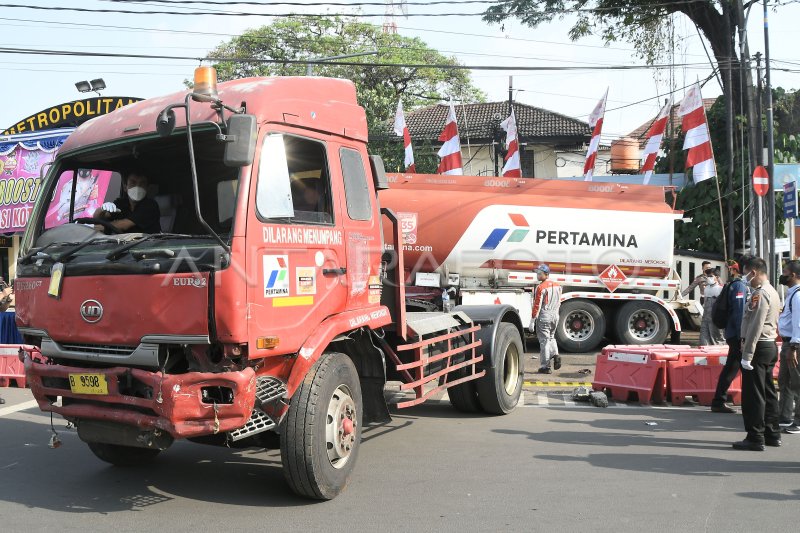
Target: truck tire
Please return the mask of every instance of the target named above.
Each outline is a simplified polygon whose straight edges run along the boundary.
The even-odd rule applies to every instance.
[[[89,442],[88,446],[95,456],[106,462],[119,467],[130,467],[146,465],[152,462],[161,451],[158,449],[133,447],[120,445],[96,442]]]
[[[471,380],[451,387],[447,389],[448,396],[453,407],[457,410],[466,413],[476,413],[481,410],[481,406],[478,400],[478,396],[475,380]],[[469,368],[463,368],[453,373],[454,379],[459,379],[468,375]],[[461,346],[468,342],[464,336],[453,338],[453,347]]]
[[[570,300],[562,304],[560,308],[558,323],[556,329],[556,340],[560,349],[569,352],[591,351],[598,347],[603,339],[606,328],[606,318],[599,306],[588,300],[581,300]]]
[[[670,320],[666,311],[656,303],[647,301],[631,301],[623,305],[616,314],[615,331],[617,338],[621,344],[639,345],[646,344],[663,344],[670,332]]]
[[[292,397],[281,428],[281,456],[284,474],[291,489],[298,495],[317,500],[329,500],[335,497],[347,486],[357,458],[361,435],[362,413],[362,398],[358,374],[352,362],[346,355],[339,353],[325,353],[311,369]]]
[[[474,380],[450,387],[447,390],[450,401],[454,408],[459,411],[466,413],[475,413],[481,411],[481,405],[478,399],[478,395]],[[466,374],[462,372],[457,372],[456,377],[464,377]]]
[[[523,385],[524,375],[524,351],[521,337],[516,327],[512,324],[504,322],[498,325],[492,352],[494,368],[486,368],[486,375],[478,380],[476,384],[480,405],[486,413],[498,415],[507,414],[514,410],[519,401]]]

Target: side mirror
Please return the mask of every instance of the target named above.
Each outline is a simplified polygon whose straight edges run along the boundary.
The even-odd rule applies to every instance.
[[[389,185],[385,170],[384,164],[381,157],[376,155],[370,155],[369,158],[376,191],[389,189]]]
[[[255,116],[247,114],[235,114],[230,117],[227,123],[226,142],[224,156],[224,165],[231,167],[244,167],[252,164],[254,159],[257,136],[257,125]]]

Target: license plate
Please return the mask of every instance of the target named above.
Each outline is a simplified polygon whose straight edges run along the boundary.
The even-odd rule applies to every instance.
[[[105,374],[69,374],[69,380],[71,391],[78,394],[83,394],[108,395],[108,386]]]

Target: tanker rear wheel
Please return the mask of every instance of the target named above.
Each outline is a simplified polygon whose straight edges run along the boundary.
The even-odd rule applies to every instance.
[[[646,301],[631,301],[622,306],[616,316],[615,328],[617,337],[621,344],[663,344],[670,332],[670,321],[667,312],[660,306],[655,303]]]
[[[599,306],[588,300],[569,300],[561,305],[556,330],[556,340],[560,349],[569,352],[581,352],[593,350],[599,346],[604,336],[606,328],[606,318]]]

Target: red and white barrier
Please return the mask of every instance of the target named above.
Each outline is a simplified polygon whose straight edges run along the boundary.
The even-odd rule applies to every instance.
[[[26,382],[24,366],[19,357],[19,351],[22,345],[0,345],[0,387],[8,387],[13,379],[17,387],[26,388]]]

